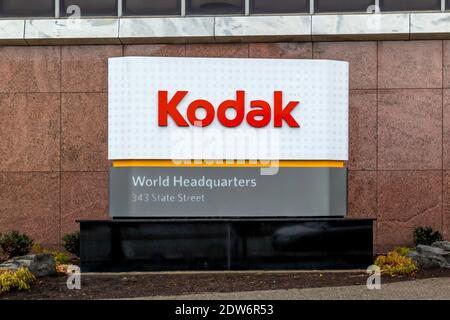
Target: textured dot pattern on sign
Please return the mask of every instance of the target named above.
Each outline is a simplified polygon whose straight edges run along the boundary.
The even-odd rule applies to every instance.
[[[348,160],[348,62],[317,60],[270,59],[183,58],[148,57],[109,58],[109,159],[247,159],[316,160]],[[222,126],[217,119],[210,125],[204,128],[178,127],[169,116],[168,127],[158,127],[158,90],[168,91],[169,99],[179,90],[190,91],[177,108],[184,117],[189,103],[196,99],[206,99],[216,107],[224,100],[235,99],[237,90],[246,90],[245,105],[247,111],[251,100],[266,100],[273,107],[274,91],[283,91],[283,107],[291,100],[301,101],[291,114],[300,124],[300,128],[291,128],[285,122],[282,128],[273,128],[273,122],[264,128],[253,128],[244,121],[240,126],[232,129]],[[198,118],[205,116],[198,112]]]

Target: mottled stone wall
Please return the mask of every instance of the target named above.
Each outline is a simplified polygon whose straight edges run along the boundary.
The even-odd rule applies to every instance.
[[[0,232],[14,228],[28,233],[38,242],[48,245],[58,245],[62,235],[77,228],[76,218],[107,218],[108,167],[107,154],[107,58],[126,55],[292,58],[336,59],[350,61],[350,137],[349,186],[349,217],[377,217],[375,241],[377,251],[383,251],[395,245],[412,243],[412,228],[421,225],[429,225],[443,232],[446,238],[450,239],[450,41],[423,41],[229,44],[173,45],[0,47]]]

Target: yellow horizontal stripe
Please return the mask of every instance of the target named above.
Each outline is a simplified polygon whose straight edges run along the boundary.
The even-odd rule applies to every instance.
[[[345,162],[338,160],[287,160],[273,161],[272,163],[257,161],[234,161],[230,163],[223,161],[206,160],[178,161],[178,162],[170,160],[116,160],[112,162],[113,167],[268,167],[272,166],[287,167],[328,167],[341,168],[345,166]]]

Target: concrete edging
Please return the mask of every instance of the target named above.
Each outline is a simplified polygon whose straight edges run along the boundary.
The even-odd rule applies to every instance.
[[[292,15],[191,17],[102,18],[76,19],[50,19],[0,20],[0,45],[39,45],[82,44],[134,44],[157,43],[209,43],[244,42],[303,41],[378,40],[441,39],[450,39],[450,12],[398,13],[366,14]]]

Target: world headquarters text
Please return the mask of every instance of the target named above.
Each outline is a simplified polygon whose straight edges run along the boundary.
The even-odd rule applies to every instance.
[[[131,182],[133,187],[153,187],[158,188],[165,187],[200,188],[212,189],[219,188],[253,188],[257,186],[257,181],[253,178],[241,178],[234,176],[235,177],[219,178],[209,178],[205,176],[197,177],[187,177],[175,175],[173,176],[161,176],[161,175],[153,177],[144,176],[138,175],[140,176],[131,176]]]

